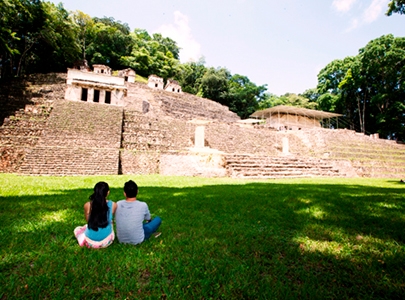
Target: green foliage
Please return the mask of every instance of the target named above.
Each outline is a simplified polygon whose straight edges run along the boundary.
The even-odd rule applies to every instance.
[[[355,125],[359,126],[361,131],[371,133],[378,132],[381,137],[405,140],[404,128],[405,118],[402,108],[404,103],[405,95],[404,75],[405,71],[405,38],[396,38],[392,35],[386,35],[369,42],[365,47],[359,50],[359,54],[355,57],[348,57],[343,60],[336,60],[327,65],[318,75],[318,90],[320,94],[317,100],[321,109],[329,108],[348,117]]]
[[[0,45],[2,61],[2,72],[1,77],[4,78],[39,72],[46,72],[66,70],[66,68],[77,56],[79,49],[75,39],[74,25],[71,21],[67,12],[62,5],[56,6],[48,2],[43,3],[40,1],[22,1],[2,0],[0,7],[1,11],[0,38]]]
[[[108,65],[113,69],[122,69],[126,66],[121,63],[121,57],[128,55],[131,51],[132,47],[132,38],[127,32],[127,27],[119,22],[115,22],[112,18],[107,18],[99,20],[95,18],[94,20],[94,26],[87,36],[88,45],[86,49],[86,56],[90,64],[104,64]]]
[[[227,105],[231,111],[237,112],[241,118],[246,118],[256,111],[258,107],[258,103],[265,98],[266,85],[258,86],[251,82],[248,77],[236,74],[229,79],[229,93],[228,91],[229,104]]]
[[[392,0],[388,5],[389,8],[388,9],[386,13],[389,16],[393,15],[392,14],[392,13],[405,14],[405,0]]]
[[[404,186],[398,180],[355,178],[267,180],[263,181],[154,176],[37,177],[0,174],[0,221],[2,225],[0,232],[0,297],[6,299],[160,299],[401,299],[405,292],[405,248],[403,211],[405,207]],[[111,191],[109,198],[114,201],[123,199],[122,186],[130,178],[140,185],[139,199],[147,202],[152,214],[162,217],[161,236],[136,246],[118,244],[117,240],[109,248],[97,250],[79,247],[73,235],[74,228],[84,224],[83,207],[95,183],[102,180],[109,183]]]
[[[18,75],[21,73],[26,65],[27,58],[34,58],[33,50],[42,37],[41,32],[45,24],[46,16],[41,1],[32,1],[2,0],[0,7],[2,16],[1,27],[1,48],[3,52],[1,53],[2,61],[6,62],[2,65],[2,77]]]
[[[199,90],[199,95],[206,98],[213,100],[227,106],[229,100],[228,96],[229,88],[228,83],[231,76],[230,72],[224,68],[215,68],[211,67],[206,70],[200,81]]]
[[[292,106],[305,108],[309,109],[313,109],[317,108],[318,104],[317,102],[313,101],[308,97],[310,97],[309,90],[306,95],[307,96],[301,95],[297,95],[293,93],[286,93],[285,95],[279,96],[271,94],[267,94],[262,101],[259,102],[259,109],[264,109],[269,108],[280,105]]]
[[[47,17],[46,18],[43,29],[41,31],[41,42],[38,47],[35,47],[35,52],[37,59],[29,61],[29,64],[26,69],[28,73],[41,72],[39,73],[56,72],[65,72],[67,67],[80,57],[80,45],[77,43],[75,27],[71,20],[69,14],[60,3],[57,7],[51,2],[43,2],[43,8]]]
[[[132,51],[126,55],[121,57],[121,63],[132,68],[141,75],[146,77],[152,74],[159,76],[165,79],[173,78],[180,71],[180,62],[178,61],[179,49],[175,42],[169,38],[165,38],[160,34],[155,34],[151,37],[148,32],[142,29],[135,29],[131,35],[132,41]]]
[[[86,50],[87,46],[86,39],[87,35],[92,31],[94,24],[94,22],[92,18],[88,15],[80,11],[77,11],[72,13],[71,17],[74,25],[76,26],[75,30],[77,42],[80,45],[83,59],[86,59]]]
[[[200,89],[201,79],[204,75],[207,70],[205,66],[205,62],[203,58],[199,58],[201,59],[197,62],[189,62],[181,65],[179,71],[176,76],[176,79],[182,87],[182,91],[192,94],[197,95]]]

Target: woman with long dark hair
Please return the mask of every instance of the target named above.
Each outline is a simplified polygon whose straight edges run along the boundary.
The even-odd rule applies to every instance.
[[[115,237],[113,227],[112,220],[117,207],[116,203],[106,198],[109,194],[109,185],[105,182],[99,182],[95,185],[93,194],[88,198],[91,200],[84,205],[84,211],[87,225],[81,227],[77,227],[74,232],[77,239],[78,239],[79,245],[83,246],[85,245],[90,248],[104,248],[108,246],[113,242]]]

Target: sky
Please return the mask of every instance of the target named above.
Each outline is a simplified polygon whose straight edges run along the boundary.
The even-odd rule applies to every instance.
[[[206,67],[224,67],[234,74],[246,76],[257,85],[267,85],[267,92],[277,95],[288,93],[303,93],[306,89],[316,88],[318,72],[333,60],[357,55],[359,50],[372,40],[391,33],[396,37],[405,37],[405,15],[395,14],[389,17],[385,15],[389,0],[287,0],[280,1],[264,0],[153,0],[146,1],[130,0],[62,0],[52,2],[56,4],[63,3],[64,8],[70,11],[79,10],[93,17],[111,17],[122,23],[127,23],[132,31],[136,28],[144,29],[150,34],[159,33],[176,41],[181,50],[180,59],[182,63],[204,59]]]

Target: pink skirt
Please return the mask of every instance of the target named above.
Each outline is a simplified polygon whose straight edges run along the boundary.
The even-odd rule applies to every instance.
[[[115,238],[114,230],[112,230],[111,234],[101,241],[94,241],[85,236],[85,231],[87,228],[87,224],[83,226],[79,226],[74,229],[74,234],[77,240],[80,247],[86,246],[89,248],[105,248],[112,244]]]

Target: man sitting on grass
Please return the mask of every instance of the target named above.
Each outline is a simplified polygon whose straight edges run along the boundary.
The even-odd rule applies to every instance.
[[[116,225],[117,237],[120,243],[138,244],[149,238],[153,233],[156,238],[161,233],[155,233],[161,224],[161,220],[158,216],[152,219],[147,204],[136,199],[138,192],[138,186],[134,181],[130,180],[124,184],[124,194],[126,199],[117,202],[116,219]]]

